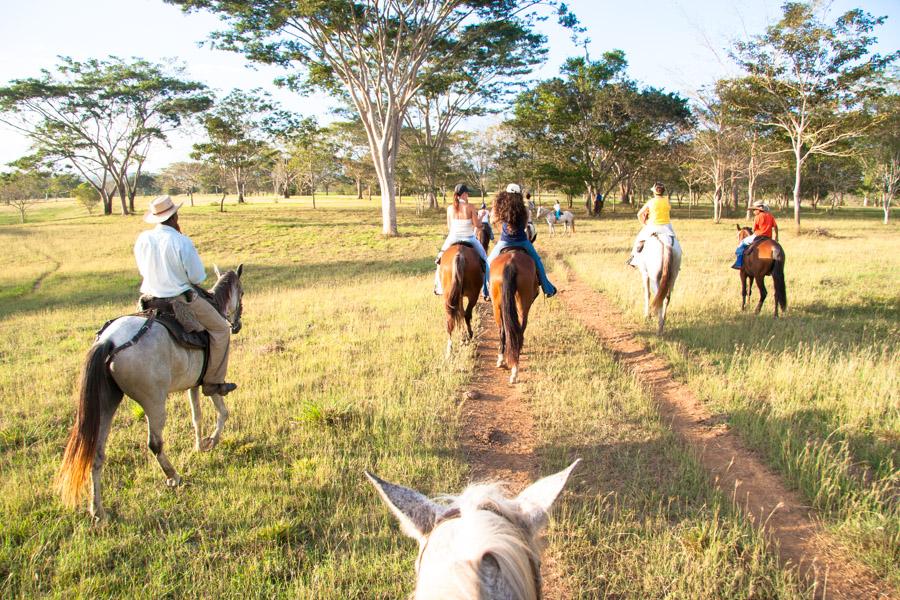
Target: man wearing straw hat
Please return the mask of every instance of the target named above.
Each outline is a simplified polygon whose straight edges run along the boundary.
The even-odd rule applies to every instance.
[[[752,206],[755,217],[753,225],[753,234],[742,239],[736,251],[736,261],[731,267],[739,270],[742,266],[744,250],[759,236],[771,238],[777,241],[778,237],[778,229],[777,224],[767,204],[757,200]]]
[[[181,233],[178,221],[178,210],[182,204],[174,204],[169,195],[154,198],[143,220],[157,225],[152,229],[142,232],[136,241],[134,252],[138,267],[143,280],[140,290],[143,294],[182,303],[209,334],[210,342],[209,361],[202,388],[204,395],[225,395],[237,388],[236,384],[225,382],[231,331],[231,326],[213,305],[194,291],[193,286],[202,283],[206,278],[205,268],[192,241]]]

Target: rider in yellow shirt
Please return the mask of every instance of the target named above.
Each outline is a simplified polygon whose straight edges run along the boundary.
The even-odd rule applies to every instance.
[[[643,243],[654,233],[662,233],[667,234],[674,238],[675,234],[671,224],[670,217],[671,206],[663,183],[657,182],[651,188],[653,196],[638,212],[637,217],[643,226],[634,243],[632,253],[627,262],[631,266],[636,266],[634,261],[643,247]]]

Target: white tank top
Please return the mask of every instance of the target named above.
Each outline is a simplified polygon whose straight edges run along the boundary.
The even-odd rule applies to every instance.
[[[450,235],[457,238],[465,238],[475,236],[474,227],[471,219],[458,219],[454,218],[451,220]]]

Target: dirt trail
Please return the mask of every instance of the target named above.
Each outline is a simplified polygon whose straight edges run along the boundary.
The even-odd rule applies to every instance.
[[[675,380],[666,361],[652,353],[634,334],[623,315],[611,302],[568,273],[568,281],[559,294],[572,314],[597,335],[619,363],[632,371],[649,390],[658,403],[661,415],[683,439],[697,448],[700,460],[725,495],[734,497],[755,524],[762,527],[773,541],[783,563],[798,568],[803,577],[816,584],[816,597],[841,599],[880,598],[898,598],[890,586],[846,553],[818,523],[813,510],[804,504],[799,495],[788,489],[779,476],[769,470],[755,454],[743,446],[738,436],[723,424],[717,424],[692,391],[685,385]]]
[[[499,332],[488,303],[482,302],[478,307],[480,319],[476,361],[476,373],[465,393],[466,398],[461,410],[462,428],[460,436],[460,443],[475,480],[501,480],[507,482],[511,492],[517,493],[539,476],[539,460],[535,453],[534,421],[529,407],[523,400],[519,385],[508,384],[509,372],[495,367],[499,343]],[[562,600],[571,596],[559,574],[556,557],[545,551],[542,568],[544,597],[548,600]],[[520,380],[527,379],[527,337],[526,346],[521,359]]]

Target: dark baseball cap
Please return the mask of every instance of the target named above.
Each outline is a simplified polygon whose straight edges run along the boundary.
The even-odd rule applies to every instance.
[[[470,190],[468,188],[465,184],[457,184],[454,190],[454,194],[458,196],[467,193],[469,193]]]

